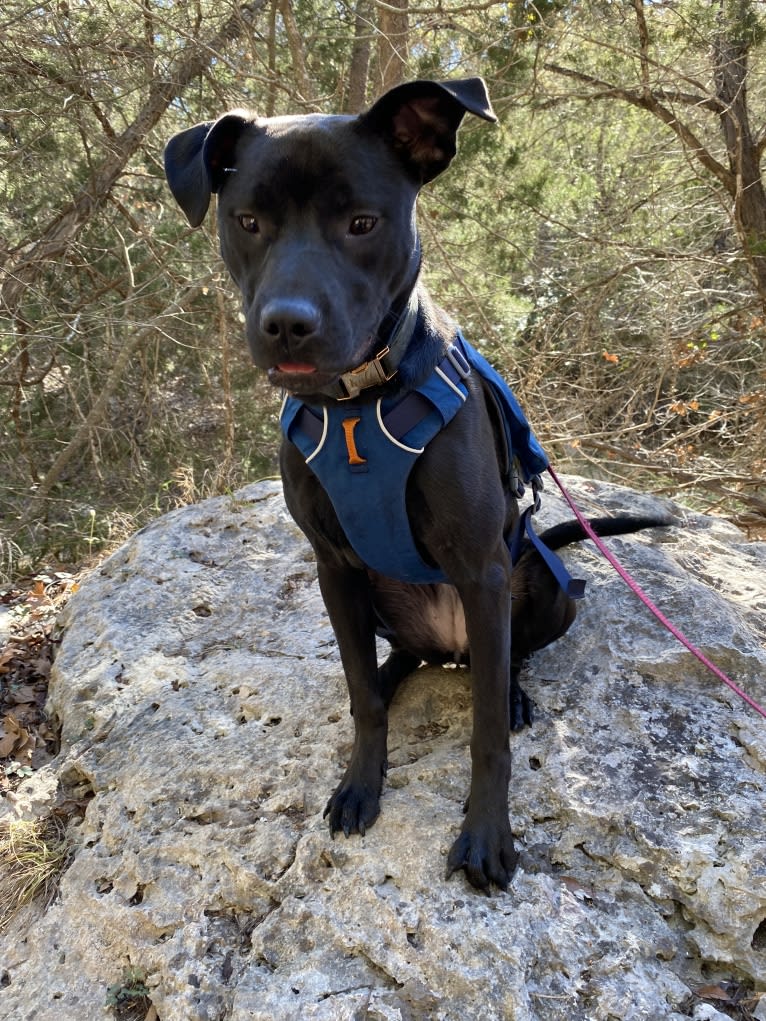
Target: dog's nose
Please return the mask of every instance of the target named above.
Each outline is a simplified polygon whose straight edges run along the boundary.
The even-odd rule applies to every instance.
[[[319,331],[321,319],[319,310],[311,302],[304,299],[285,298],[271,300],[261,309],[260,326],[262,333],[274,339],[279,338],[290,348],[312,339]]]

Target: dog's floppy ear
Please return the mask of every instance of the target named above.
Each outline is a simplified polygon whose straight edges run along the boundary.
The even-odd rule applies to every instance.
[[[496,121],[483,79],[475,77],[441,82],[422,80],[406,83],[396,87],[385,94],[359,119],[360,126],[382,135],[394,146],[421,183],[426,183],[446,169],[456,152],[456,135],[464,114],[469,112],[488,121]]]
[[[206,214],[211,195],[220,191],[224,183],[226,171],[235,169],[234,164],[236,144],[245,127],[254,123],[254,115],[244,111],[233,111],[214,121],[200,123],[173,136],[167,144],[164,153],[165,172],[171,191],[193,227],[200,226]]]

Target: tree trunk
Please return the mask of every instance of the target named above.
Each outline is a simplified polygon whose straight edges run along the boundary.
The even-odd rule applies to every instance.
[[[387,90],[401,83],[406,75],[409,56],[408,45],[409,22],[408,15],[408,0],[391,0],[391,3],[380,4],[377,11],[379,35],[378,58],[382,90]]]
[[[357,113],[365,108],[372,39],[374,31],[371,0],[357,0],[355,15],[353,47],[348,79],[348,87],[343,110],[348,113]]]
[[[303,43],[290,0],[283,0],[281,9],[290,52],[292,65],[299,92],[299,99],[308,111],[316,109],[313,99],[313,88],[305,60]]]
[[[277,16],[279,8],[279,0],[271,0],[269,15],[269,23],[267,49],[269,76],[265,114],[269,117],[274,116],[276,108],[277,84],[277,73],[276,69],[277,57],[276,32],[277,28]]]
[[[721,103],[720,123],[726,146],[730,168],[734,179],[733,200],[733,221],[759,295],[766,308],[766,195],[760,169],[760,151],[750,128],[747,91],[748,65],[748,44],[720,36],[714,44],[716,94]]]

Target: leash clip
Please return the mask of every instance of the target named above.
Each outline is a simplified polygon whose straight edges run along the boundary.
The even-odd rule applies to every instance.
[[[533,494],[533,508],[532,513],[536,513],[541,508],[541,494],[544,490],[544,483],[542,478],[539,474],[531,477],[531,482]]]

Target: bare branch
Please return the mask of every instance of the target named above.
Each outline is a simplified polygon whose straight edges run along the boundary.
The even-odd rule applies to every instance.
[[[641,72],[641,76],[644,92],[647,97],[650,93],[650,70],[649,47],[649,33],[644,14],[644,9],[643,0],[633,0],[633,5],[636,13],[639,35]]]
[[[96,400],[72,437],[60,453],[35,491],[27,516],[27,522],[33,521],[39,514],[42,507],[67,466],[90,440],[93,433],[105,415],[110,401],[121,381],[134,355],[144,342],[160,329],[167,318],[177,314],[209,285],[213,275],[203,281],[190,285],[159,314],[156,319],[140,329],[136,329],[123,343]]]
[[[588,98],[597,99],[618,99],[649,112],[662,121],[677,135],[684,145],[697,160],[716,177],[731,195],[735,194],[736,180],[733,174],[713,156],[688,125],[679,119],[675,113],[660,100],[664,96],[671,100],[674,93],[667,93],[662,90],[637,91],[612,84],[596,77],[552,63],[546,63],[544,67],[556,74],[574,79],[589,86]],[[699,96],[698,101],[694,105],[719,112],[719,104],[714,104],[712,100]]]
[[[155,126],[172,101],[181,94],[187,85],[201,75],[218,52],[241,33],[265,4],[265,0],[255,0],[251,4],[238,7],[207,42],[191,42],[186,45],[181,55],[165,76],[152,82],[148,97],[135,118],[121,134],[114,139],[108,155],[94,172],[84,188],[40,233],[34,243],[19,250],[15,261],[5,268],[6,278],[0,294],[0,304],[16,316],[20,302],[27,290],[41,275],[50,262],[61,257],[78,233],[105,201],[129,160],[140,147],[149,131]]]

